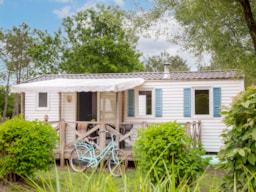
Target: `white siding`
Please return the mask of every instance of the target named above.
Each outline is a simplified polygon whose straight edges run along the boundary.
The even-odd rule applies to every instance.
[[[197,120],[202,120],[202,143],[205,149],[209,152],[218,152],[222,144],[222,138],[219,136],[226,127],[222,121],[222,117],[213,117],[212,115],[209,117],[183,117],[183,88],[195,88],[206,87],[211,89],[214,87],[221,87],[221,105],[228,106],[232,102],[232,98],[240,92],[244,90],[244,80],[224,80],[204,81],[147,81],[142,85],[136,88],[135,89],[135,117],[128,117],[127,114],[128,109],[127,108],[127,91],[125,92],[124,119],[126,121],[133,121],[140,122],[144,121],[151,122],[161,122],[172,121],[176,120],[181,123],[190,122]],[[163,94],[163,113],[162,117],[147,116],[138,116],[138,96],[137,94],[138,90],[145,89],[150,90],[150,89],[154,90],[156,88],[162,88]],[[154,103],[153,104],[153,115],[154,113]]]
[[[38,93],[25,93],[25,119],[28,120],[32,120],[36,119],[40,120],[44,120],[44,116],[47,115],[48,115],[48,120],[51,121],[58,121],[59,119],[59,94],[57,93],[48,93],[48,105],[47,109],[42,109],[38,108]]]
[[[26,93],[25,96],[25,119],[28,120],[35,120],[33,119],[44,120],[44,115],[48,115],[48,121],[59,121],[59,93],[49,93],[48,100],[49,107],[45,110],[43,110],[37,107],[38,105],[38,93]],[[76,121],[76,105],[77,101],[76,93],[62,93],[62,113],[61,111],[62,116],[61,118],[68,122],[69,121]],[[72,142],[75,138],[75,123],[70,123],[68,124],[72,127],[67,127],[67,131],[66,138],[67,143]],[[68,103],[67,96],[71,96],[71,101],[69,102]],[[54,127],[57,124],[53,124]]]

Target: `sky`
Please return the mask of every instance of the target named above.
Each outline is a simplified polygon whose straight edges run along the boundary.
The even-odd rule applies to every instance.
[[[50,33],[53,33],[58,30],[59,27],[61,27],[62,19],[73,14],[77,13],[79,11],[96,6],[96,4],[114,5],[118,5],[121,9],[128,10],[134,10],[136,7],[136,3],[139,2],[140,6],[146,9],[150,9],[152,5],[151,2],[153,0],[0,0],[0,27],[6,29],[10,29],[14,26],[18,26],[24,22],[32,28],[36,28],[42,30],[46,30]],[[145,56],[159,55],[163,51],[169,52],[172,56],[178,55],[188,62],[187,63],[191,68],[192,70],[196,70],[197,60],[188,52],[183,50],[181,46],[166,41],[166,37],[162,35],[158,39],[152,38],[145,38],[141,36],[138,42],[137,49]],[[177,23],[174,18],[170,18],[171,25],[175,27],[179,27]],[[151,29],[153,34],[155,29]]]

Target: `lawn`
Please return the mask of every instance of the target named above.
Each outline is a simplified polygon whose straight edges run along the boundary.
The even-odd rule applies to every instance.
[[[112,191],[165,191],[159,188],[158,184],[154,185],[145,179],[145,175],[141,175],[140,172],[134,169],[128,169],[125,174],[121,177],[117,178],[110,175],[107,170],[96,171],[89,171],[82,173],[77,173],[73,172],[67,168],[64,170],[57,168],[57,170],[57,172],[55,168],[47,172],[38,171],[35,175],[30,181],[26,181],[27,184],[20,182],[16,183],[4,188],[6,192],[7,191],[53,191],[68,192],[91,191],[95,192]],[[191,191],[216,191],[219,187],[222,177],[222,173],[218,172],[211,168],[204,173],[204,175],[196,182],[200,185],[195,189],[191,189]],[[179,192],[182,188],[174,190]],[[164,188],[170,188],[169,186]]]

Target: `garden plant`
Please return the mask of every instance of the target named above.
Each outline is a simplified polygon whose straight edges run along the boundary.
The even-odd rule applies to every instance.
[[[53,150],[56,146],[58,139],[57,133],[51,126],[39,121],[26,121],[20,117],[16,117],[12,119],[7,121],[0,126],[0,178],[8,174],[13,173],[20,176],[27,176],[32,175],[35,171],[40,170],[46,170],[53,165]]]
[[[148,173],[150,179],[154,182],[160,181],[166,179],[167,175],[172,175],[174,178],[176,186],[185,180],[188,184],[194,181],[204,172],[203,168],[207,166],[208,159],[202,159],[201,155],[206,154],[202,147],[200,143],[198,143],[198,147],[192,147],[193,140],[186,133],[186,127],[174,121],[175,122],[170,122],[150,125],[146,128],[140,129],[138,132],[138,136],[134,148],[136,157],[138,158],[138,169],[145,173]]]
[[[221,135],[225,138],[225,144],[221,151],[220,151],[218,155],[222,162],[221,167],[227,173],[222,186],[227,191],[237,190],[246,191],[256,191],[256,144],[256,87],[250,87],[245,91],[241,93],[235,97],[232,104],[229,108],[225,108],[222,114],[225,114],[224,123],[231,128]]]

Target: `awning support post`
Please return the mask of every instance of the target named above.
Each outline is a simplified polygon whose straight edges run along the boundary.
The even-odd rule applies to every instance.
[[[63,93],[59,92],[59,120],[61,123],[62,118],[61,120],[62,116],[62,94]]]
[[[120,109],[121,101],[120,103],[121,96],[121,92],[117,92],[116,95],[116,124],[115,128],[116,126],[116,130],[119,134],[120,132]],[[119,147],[119,143],[120,135],[117,135],[116,137],[116,141],[118,145],[118,149]]]

